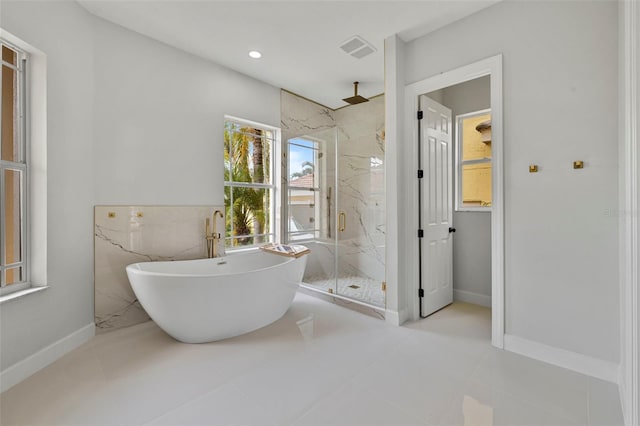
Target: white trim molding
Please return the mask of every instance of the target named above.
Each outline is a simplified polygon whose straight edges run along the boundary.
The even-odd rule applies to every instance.
[[[638,79],[640,52],[638,21],[640,21],[640,8],[636,0],[620,0],[621,16],[621,58],[622,78],[620,95],[621,99],[621,149],[622,154],[621,163],[623,170],[621,177],[621,240],[621,284],[620,288],[621,334],[620,396],[625,424],[629,426],[640,424],[640,328],[638,310],[640,302],[638,261],[640,256],[639,246],[640,232],[639,223],[640,207],[638,193],[640,189],[640,176],[639,172],[640,150],[638,138],[640,133],[638,115],[640,111],[640,97]]]
[[[453,293],[454,301],[464,302],[481,306],[491,308],[492,304],[492,300],[491,296],[472,292],[457,289],[453,289]]]
[[[68,335],[13,365],[0,372],[0,393],[5,391],[37,372],[88,341],[95,336],[95,323],[91,323]]]
[[[504,337],[504,349],[521,355],[570,370],[606,381],[612,382],[618,384],[619,368],[618,364],[570,351],[550,346],[513,335],[506,334]]]
[[[492,268],[492,295],[491,299],[492,317],[492,345],[499,348],[504,348],[505,317],[504,288],[504,184],[503,139],[502,55],[497,55],[465,66],[441,73],[420,81],[405,86],[405,138],[411,148],[405,152],[404,162],[405,166],[397,178],[404,182],[408,193],[417,195],[418,187],[416,176],[417,164],[416,156],[418,139],[415,113],[418,109],[418,100],[420,95],[485,76],[490,74],[492,123],[492,191],[491,226],[492,250],[491,254]],[[417,249],[416,232],[418,228],[417,207],[416,196],[408,198],[404,215],[405,231],[398,238],[408,246],[406,259],[408,284],[410,319],[417,321],[419,301],[417,296],[418,292]]]

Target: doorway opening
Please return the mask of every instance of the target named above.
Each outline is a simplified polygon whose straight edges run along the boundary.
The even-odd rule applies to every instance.
[[[492,309],[492,345],[502,348],[504,332],[504,252],[502,136],[502,60],[500,55],[440,74],[405,87],[407,123],[405,128],[412,137],[418,172],[418,179],[413,189],[419,197],[414,219],[418,229],[418,259],[415,274],[415,297],[410,305],[412,320],[423,318],[457,300],[488,307]]]
[[[424,112],[420,123],[421,131],[419,135],[420,169],[424,169],[426,174],[419,183],[420,191],[419,221],[425,233],[421,242],[421,287],[423,291],[419,311],[420,317],[424,318],[456,300],[491,308],[491,211],[492,207],[491,186],[492,180],[491,111],[490,75],[478,78],[430,92],[420,97],[420,110]],[[436,227],[441,227],[442,232],[437,232]],[[434,267],[433,262],[440,263]]]

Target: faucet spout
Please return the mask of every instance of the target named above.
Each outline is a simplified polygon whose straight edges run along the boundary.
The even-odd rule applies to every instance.
[[[219,256],[218,251],[218,241],[222,239],[221,234],[217,230],[217,217],[224,219],[224,215],[221,210],[217,210],[213,213],[212,222],[212,227],[209,226],[210,220],[208,217],[206,221],[207,224],[206,229],[207,251],[207,258],[214,258]],[[208,231],[211,229],[211,232]]]

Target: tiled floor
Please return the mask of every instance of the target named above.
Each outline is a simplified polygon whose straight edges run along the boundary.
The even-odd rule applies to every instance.
[[[334,293],[356,300],[364,302],[374,306],[381,307],[385,307],[385,294],[382,288],[381,281],[377,281],[369,278],[357,276],[338,277],[336,290],[336,280],[319,277],[310,277],[304,279],[304,284],[312,288],[318,289],[327,292],[332,289]]]
[[[200,425],[475,425],[621,425],[617,386],[490,347],[490,311],[469,304],[455,304],[427,319],[400,328],[300,293],[283,319],[254,333],[215,343],[194,345],[177,343],[150,322],[99,336],[0,396],[0,425],[101,425],[105,424]],[[313,336],[307,328],[309,322],[299,328],[297,322],[313,314]]]

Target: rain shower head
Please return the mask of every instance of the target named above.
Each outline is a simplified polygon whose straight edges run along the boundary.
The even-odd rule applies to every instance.
[[[352,83],[354,84],[354,96],[342,99],[344,101],[352,105],[353,105],[369,101],[369,100],[359,95],[358,94],[358,86],[359,82],[355,81],[357,82]]]

